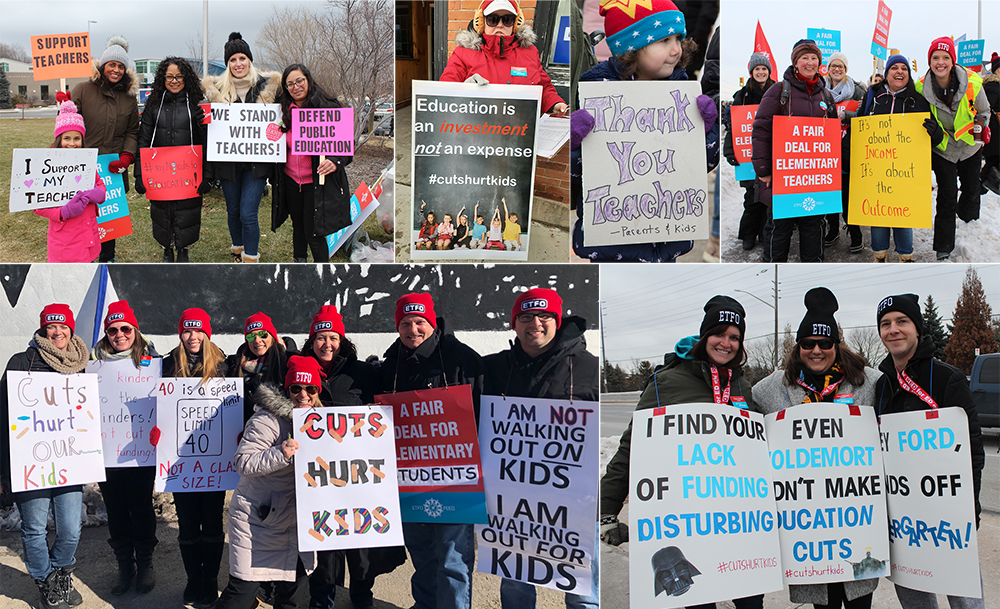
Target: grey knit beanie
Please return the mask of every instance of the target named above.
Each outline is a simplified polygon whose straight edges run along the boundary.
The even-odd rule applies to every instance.
[[[124,37],[117,35],[109,37],[106,49],[100,58],[99,63],[100,69],[103,70],[104,66],[110,61],[115,61],[124,65],[126,69],[131,68],[132,64],[128,54],[128,42]]]

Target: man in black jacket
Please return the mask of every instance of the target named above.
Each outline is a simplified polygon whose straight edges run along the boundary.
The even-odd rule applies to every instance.
[[[586,320],[575,316],[562,318],[562,298],[553,289],[535,288],[522,293],[516,300],[511,313],[511,328],[517,333],[510,349],[488,356],[483,360],[486,367],[485,394],[518,397],[585,400],[595,402],[599,400],[599,366],[597,357],[587,351],[585,338]],[[531,609],[535,607],[536,590],[534,585],[502,578],[500,589],[502,609]],[[572,609],[597,608],[597,558],[593,553],[592,572],[595,593],[587,597],[574,594],[566,594],[566,606]]]

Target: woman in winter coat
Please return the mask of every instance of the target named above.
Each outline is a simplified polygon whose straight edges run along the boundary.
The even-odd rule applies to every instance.
[[[291,133],[292,108],[340,108],[341,104],[326,93],[314,79],[308,68],[301,64],[292,64],[285,69],[281,77],[282,90],[279,96],[283,117],[282,131],[286,132],[288,153],[286,162],[279,167],[272,189],[272,231],[276,231],[290,214],[292,220],[293,234],[293,258],[295,262],[307,262],[307,246],[312,252],[314,262],[328,262],[330,257],[325,237],[351,225],[351,192],[345,168],[353,159],[352,155],[322,156],[292,154]],[[317,176],[325,176],[321,185]]]
[[[441,82],[467,82],[503,84],[541,85],[543,89],[541,108],[543,112],[563,113],[568,105],[562,100],[542,66],[538,50],[534,45],[537,38],[531,27],[525,24],[525,19],[518,0],[482,0],[468,29],[459,32],[456,38],[456,46],[440,78]]]
[[[73,586],[71,575],[76,563],[75,555],[81,532],[81,512],[83,501],[83,487],[78,485],[36,489],[12,495],[21,516],[21,532],[26,570],[35,581],[40,593],[42,609],[64,609],[82,604],[82,596]],[[0,422],[5,434],[10,428],[7,371],[48,372],[71,374],[84,372],[88,359],[87,345],[74,333],[75,321],[69,306],[64,304],[48,304],[41,310],[39,327],[26,350],[11,357],[0,382]],[[4,440],[0,445],[0,506],[10,506],[12,489],[10,444]],[[51,548],[47,541],[47,521],[51,507],[55,524],[55,539]]]
[[[259,248],[260,233],[258,217],[260,202],[268,178],[273,176],[273,164],[254,162],[222,162],[213,164],[213,174],[220,179],[227,207],[228,227],[232,241],[231,250],[238,262],[258,262],[260,258]],[[250,46],[237,32],[232,32],[225,46],[226,71],[218,77],[207,76],[201,82],[207,101],[213,103],[274,103],[280,90],[280,74],[276,72],[259,73],[252,63],[253,58]]]
[[[772,205],[772,125],[774,116],[817,117],[837,118],[837,113],[832,96],[818,72],[822,55],[816,43],[805,38],[796,43],[791,54],[792,64],[786,70],[780,86],[771,87],[763,97],[754,121],[752,137],[754,169],[758,180],[759,200],[767,206],[768,215],[764,231],[764,262],[787,262],[792,232],[797,225],[799,232],[800,262],[822,262],[824,245],[823,216],[809,216],[774,220]],[[787,100],[782,99],[783,90],[787,87],[789,92]]]
[[[991,135],[1000,133],[1000,55],[995,51],[991,58],[991,73],[983,77],[983,88],[991,107],[991,113],[988,125]],[[980,194],[986,194],[988,189],[1000,196],[1000,144],[994,141],[993,145],[983,146],[984,162],[980,177],[983,187]]]
[[[296,513],[294,469],[292,459],[300,444],[292,438],[292,408],[308,408],[321,405],[319,396],[323,373],[315,359],[291,355],[283,384],[284,392],[268,384],[261,385],[255,413],[247,424],[233,462],[241,478],[229,505],[230,579],[217,604],[215,609],[243,609],[254,604],[259,582],[274,582],[274,606],[285,608],[299,607],[306,588],[307,574],[315,568],[315,552],[300,553],[297,549]]]
[[[218,573],[225,541],[223,514],[225,491],[173,492],[179,528],[178,540],[187,580],[183,595],[183,603],[206,607],[218,599]],[[162,377],[182,377],[201,378],[203,383],[212,377],[226,377],[226,356],[211,340],[211,319],[203,309],[191,308],[183,312],[178,324],[180,343],[163,360]]]
[[[740,163],[736,157],[733,142],[731,115],[735,107],[746,105],[759,105],[764,93],[775,83],[770,74],[770,62],[764,53],[753,53],[748,64],[750,78],[746,85],[734,94],[733,101],[725,111],[724,120],[726,126],[723,153],[728,163],[734,167]],[[754,180],[742,180],[739,185],[745,189],[743,205],[744,209],[740,222],[738,237],[741,241],[744,250],[751,250],[762,235],[766,217],[767,207],[757,199]]]
[[[279,337],[270,317],[259,311],[245,320],[244,329],[245,343],[240,346],[235,354],[226,359],[227,372],[226,376],[233,378],[243,378],[244,396],[244,425],[254,415],[256,403],[256,392],[264,382],[278,387],[282,382],[287,371],[287,360],[289,356],[284,343]]]
[[[207,168],[205,149],[206,135],[203,119],[204,113],[199,103],[203,98],[199,78],[191,66],[184,58],[168,57],[160,63],[141,119],[138,141],[138,149],[177,146],[189,146],[196,151],[201,163],[201,181],[197,186],[197,197],[172,201],[150,200],[153,237],[164,249],[163,262],[174,262],[174,248],[177,262],[189,262],[188,248],[199,239],[201,221],[202,195],[210,191],[211,183],[204,175]],[[142,175],[142,162],[136,164],[136,191],[144,195],[148,189]],[[148,185],[155,182],[152,177],[147,177]]]
[[[848,76],[848,60],[843,52],[834,52],[830,58],[828,65],[827,86],[831,93],[835,104],[845,104],[851,102],[859,102],[864,99],[866,92],[865,86]],[[847,226],[850,242],[850,253],[860,253],[863,249],[863,239],[860,227],[848,224],[849,178],[847,163],[842,163],[842,184],[841,191],[844,221]],[[824,247],[831,247],[839,236],[841,213],[827,214],[827,232],[824,241]],[[857,110],[850,110],[842,105],[837,105],[837,115],[846,130],[850,127],[850,119],[858,114]]]
[[[152,498],[155,476],[155,465],[139,467],[106,467],[106,481],[99,484],[108,515],[109,544],[112,548],[118,565],[117,581],[110,591],[115,595],[122,595],[129,591],[133,576],[136,582],[136,591],[141,594],[150,592],[155,584],[152,559],[153,551],[158,542],[156,535],[156,519]],[[126,300],[110,303],[103,323],[105,334],[91,352],[91,360],[110,361],[130,359],[137,372],[141,370],[145,359],[159,356],[151,342],[141,334],[134,312]]]
[[[977,73],[956,64],[955,44],[950,37],[945,36],[932,42],[928,52],[929,71],[915,85],[916,91],[927,100],[933,117],[943,129],[945,136],[933,149],[932,167],[938,186],[933,245],[939,261],[948,261],[955,244],[956,215],[966,223],[980,218],[980,191],[979,174],[982,162],[981,148],[991,140],[990,128],[985,124],[989,117],[990,106],[982,85],[982,79]],[[957,195],[961,182],[961,198]]]
[[[72,91],[72,99],[88,128],[82,146],[86,148],[97,148],[99,155],[117,154],[119,159],[108,164],[108,171],[122,174],[125,193],[129,190],[128,166],[132,164],[137,154],[137,140],[139,128],[139,117],[137,96],[139,81],[127,53],[129,43],[122,37],[112,35],[102,56],[93,62],[93,72],[90,80],[78,84]],[[101,243],[100,262],[115,262],[115,239]]]

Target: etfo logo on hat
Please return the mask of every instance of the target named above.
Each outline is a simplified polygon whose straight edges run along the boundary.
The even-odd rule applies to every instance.
[[[893,305],[893,300],[891,296],[887,297],[880,302],[878,306],[878,313],[880,313],[886,308]]]
[[[829,325],[823,324],[814,323],[812,326],[812,336],[825,336],[832,337],[832,330]]]
[[[46,323],[66,323],[66,316],[63,314],[47,314],[45,319]]]
[[[296,383],[300,383],[313,384],[312,379],[312,375],[310,372],[302,371],[297,371],[295,377]]]
[[[313,333],[317,333],[322,331],[331,330],[333,326],[332,322],[328,321],[319,321],[314,324],[312,329]]]
[[[188,328],[199,329],[203,328],[201,320],[194,319],[184,320],[183,328]]]
[[[732,311],[723,310],[719,312],[719,317],[718,321],[721,322],[730,323],[738,326],[741,322],[739,313]]]
[[[403,314],[418,313],[427,313],[424,305],[420,303],[409,303],[403,306]]]
[[[107,322],[109,324],[114,322],[124,320],[124,313],[114,313],[108,315]]]
[[[533,299],[524,301],[521,305],[521,311],[525,311],[537,309],[543,309],[543,310],[548,308],[548,301],[545,299]]]
[[[249,332],[260,329],[264,326],[262,321],[254,321],[247,325],[246,332],[250,333]]]

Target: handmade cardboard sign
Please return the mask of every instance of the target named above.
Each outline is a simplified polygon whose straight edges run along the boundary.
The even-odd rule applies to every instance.
[[[294,437],[300,444],[294,459],[295,469],[298,542],[300,551],[318,551],[403,545],[403,540],[396,465],[392,408],[388,406],[345,406],[293,410]]]
[[[709,238],[712,202],[708,199],[704,123],[695,101],[701,91],[699,83],[684,81],[580,82],[581,108],[593,113],[595,126],[583,141],[583,229],[585,246],[636,244]]]
[[[777,517],[770,473],[764,422],[762,414],[726,405],[696,403],[637,410],[633,414],[629,480],[630,582],[630,601],[633,606],[671,608],[697,605],[780,590],[782,583]]]
[[[773,218],[778,219],[838,213],[842,212],[841,187],[841,138],[840,121],[836,119],[803,117],[774,116],[773,121],[773,142],[772,146],[773,166]]]
[[[888,59],[888,38],[892,12],[883,0],[879,0],[878,9],[871,47],[871,54],[883,60]]]
[[[922,123],[931,114],[924,112],[858,117],[852,120],[849,213],[852,220],[863,226],[914,228],[932,228],[931,155],[930,139]]]
[[[938,409],[882,415],[880,424],[888,508],[891,569],[890,581],[909,588],[939,594],[980,598],[982,594],[977,538],[968,417],[961,407],[947,407]]]
[[[69,203],[79,191],[92,189],[97,171],[97,149],[73,149],[43,148],[39,149],[14,149],[12,159],[9,211],[14,212],[59,207]]]
[[[853,404],[852,394],[834,394],[835,403],[802,404],[765,416],[765,426],[770,454],[781,546],[781,565],[786,585],[840,582],[881,577],[888,574],[889,543],[886,527],[886,506],[883,491],[882,464],[877,423],[872,407]]]
[[[163,378],[158,380],[153,393],[157,401],[157,423],[160,433],[156,456],[157,460],[155,490],[159,492],[191,492],[235,489],[240,477],[232,463],[243,429],[243,378],[211,378],[203,383],[201,378]]]
[[[292,108],[291,140],[289,154],[302,155],[340,155],[349,156],[354,154],[354,108]]]
[[[529,247],[531,208],[535,171],[537,124],[541,102],[541,87],[524,85],[481,85],[447,82],[413,81],[412,164],[412,195],[410,233],[412,259],[444,258],[453,259],[527,260]],[[473,209],[477,205],[488,229],[497,217],[496,239],[482,249],[453,249],[431,250],[416,247],[423,219],[420,202],[428,203],[423,212],[435,214],[435,223],[440,223],[445,213],[451,215],[454,226],[461,208]],[[503,244],[508,238],[499,235],[514,230],[511,221],[518,226],[519,249]],[[517,216],[517,221],[508,220],[508,214]]]
[[[599,406],[597,402],[482,396],[479,438],[483,451],[483,464],[489,524],[475,526],[480,549],[477,570],[512,580],[588,596],[592,588],[591,562],[597,560],[594,515],[597,511],[598,486],[596,477],[599,455]]]
[[[376,403],[392,405],[396,447],[401,510],[403,522],[424,522],[485,524],[487,520],[482,472],[471,390],[469,384],[376,396]]]
[[[10,460],[12,493],[105,481],[104,459],[102,446],[99,395],[96,374],[63,374],[51,372],[26,372],[10,370],[7,374]]]
[[[752,163],[752,132],[753,124],[759,105],[746,105],[738,106],[732,105],[730,109],[730,113],[733,147],[736,158],[739,163],[735,168],[737,181],[751,180],[756,177]]]
[[[130,358],[115,360],[95,360],[88,363],[86,372],[96,374],[100,396],[101,426],[105,468],[156,466],[155,448],[150,442],[150,432],[156,424],[156,399],[153,393],[161,373],[162,358],[157,357],[144,360],[145,366],[136,368]]]
[[[170,146],[172,147],[140,148],[140,160],[142,167],[142,177],[146,191],[146,199],[153,201],[174,201],[199,197],[197,189],[204,177],[202,167],[201,146]]]
[[[212,103],[208,132],[207,161],[260,162],[278,163],[286,160],[285,134],[281,131],[282,113],[280,104],[224,104]]]
[[[32,67],[33,81],[39,81],[67,78],[90,77],[92,73],[90,37],[88,32],[31,36]]]
[[[351,198],[350,212],[352,224],[336,232],[326,236],[329,255],[332,257],[350,237],[378,207],[379,203],[363,180]]]
[[[119,160],[117,153],[97,156],[98,174],[106,187],[106,197],[104,202],[98,205],[98,231],[102,242],[111,240],[128,235],[133,233],[130,214],[122,174],[110,172],[107,164]]]

